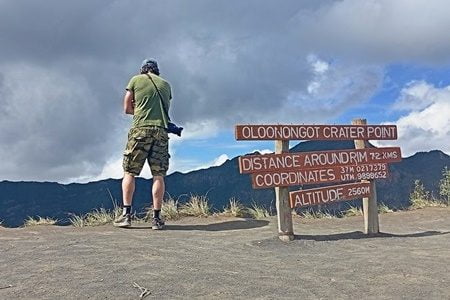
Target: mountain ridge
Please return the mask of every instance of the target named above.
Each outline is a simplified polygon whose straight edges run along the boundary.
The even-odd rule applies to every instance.
[[[61,184],[56,182],[14,181],[4,180],[0,182],[0,219],[8,226],[20,226],[28,216],[47,216],[58,219],[63,223],[67,223],[69,214],[84,214],[97,208],[112,208],[113,204],[110,195],[119,203],[121,199],[121,179],[106,179],[87,183],[75,183]],[[190,194],[201,195],[207,195],[213,208],[219,210],[226,206],[232,196],[248,207],[254,203],[268,207],[274,207],[274,189],[255,190],[251,187],[250,176],[246,174],[239,174],[238,157],[234,157],[221,165],[193,171],[187,173],[175,172],[166,177],[166,188],[168,195],[182,203],[188,200]],[[390,164],[391,178],[376,181],[379,202],[383,202],[393,208],[400,208],[408,205],[408,196],[412,189],[415,179],[421,180],[427,190],[431,191],[434,195],[438,196],[438,185],[444,166],[450,166],[450,156],[439,150],[425,151],[419,152],[409,157],[403,158],[402,162]],[[347,149],[351,149],[355,147],[352,141],[306,141],[293,146],[289,151],[296,152]],[[151,179],[137,178],[135,195],[133,205],[138,212],[151,203]],[[351,201],[329,206],[331,210],[345,209],[350,204],[359,205],[360,201]]]

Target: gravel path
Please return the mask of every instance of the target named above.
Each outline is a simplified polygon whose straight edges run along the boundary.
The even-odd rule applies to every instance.
[[[41,226],[13,229],[0,228],[0,299],[139,299],[141,291],[134,283],[148,291],[145,299],[369,299],[450,299],[450,208],[429,208],[415,211],[385,214],[380,216],[382,235],[368,238],[360,232],[363,226],[362,217],[335,219],[307,220],[295,218],[296,240],[285,244],[276,237],[276,220],[272,218],[265,220],[248,220],[218,217],[202,219],[185,219],[170,223],[164,231],[153,231],[141,223],[132,229],[118,229],[108,226],[84,228]]]

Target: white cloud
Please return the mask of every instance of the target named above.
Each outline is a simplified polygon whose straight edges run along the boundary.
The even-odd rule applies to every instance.
[[[409,156],[419,151],[441,150],[450,155],[450,86],[440,88],[428,83],[421,81],[409,83],[401,92],[401,95],[393,107],[404,109],[408,113],[393,123],[397,125],[399,138],[396,142],[379,142],[378,144],[382,145],[395,144],[400,146],[404,156]]]
[[[211,165],[212,166],[220,166],[225,163],[229,159],[228,155],[224,154],[221,154],[220,156],[215,159]]]
[[[325,73],[327,72],[329,68],[329,64],[326,62],[318,58],[316,55],[311,54],[307,56],[307,60],[311,67],[314,75],[314,77],[309,83],[307,87],[307,90],[309,94],[317,94],[321,86],[322,82],[326,77]]]
[[[450,7],[450,2],[446,0],[415,1],[407,0],[345,0],[341,1],[331,1],[322,5],[319,9],[311,10],[308,14],[301,10],[296,17],[302,22],[300,33],[303,38],[308,39],[308,44],[312,51],[320,50],[320,54],[332,53],[333,56],[350,58],[362,60],[366,63],[410,62],[414,61],[424,63],[450,63],[448,52],[450,48],[450,40],[446,38],[450,23],[448,16]]]
[[[265,149],[259,150],[260,149],[256,149],[248,153],[260,152],[258,153],[263,154],[273,154],[274,152],[274,151],[269,149]]]
[[[189,122],[182,126],[184,127],[182,134],[182,140],[203,139],[214,137],[218,132],[220,128],[216,122],[212,120],[201,120],[197,121]],[[174,136],[176,140],[180,140],[178,138]]]
[[[417,111],[422,110],[428,106],[436,102],[441,102],[442,93],[443,89],[437,89],[432,85],[424,81],[413,81],[408,83],[406,87],[401,90],[399,99],[394,103],[393,108],[399,110],[413,111]]]
[[[322,60],[315,55],[313,54],[311,54],[307,56],[307,62],[311,65],[313,70],[315,74],[322,74],[326,72],[329,68],[329,63],[323,60]]]
[[[206,163],[198,163],[197,166],[194,167],[185,171],[186,172],[188,172],[202,169],[206,169],[212,167],[216,167],[220,166],[230,159],[227,154],[222,154],[211,161],[210,161]]]
[[[338,115],[354,105],[361,103],[370,98],[381,85],[383,76],[383,70],[380,66],[374,65],[366,65],[354,64],[347,62],[335,61],[332,65],[314,54],[309,54],[307,58],[308,65],[313,75],[307,85],[306,90],[297,90],[290,93],[288,98],[291,109],[298,106],[301,106],[309,118],[317,114],[322,117],[327,116]]]
[[[122,157],[118,159],[113,159],[106,162],[101,171],[101,173],[95,176],[86,176],[77,178],[69,179],[68,182],[86,182],[95,181],[112,178],[115,179],[119,179],[123,177],[122,161]],[[144,167],[144,172],[146,168],[147,167]]]

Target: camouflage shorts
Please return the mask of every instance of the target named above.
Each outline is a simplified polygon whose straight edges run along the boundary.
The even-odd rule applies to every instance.
[[[142,170],[145,162],[147,160],[153,176],[165,176],[169,166],[169,160],[170,156],[168,152],[168,135],[166,130],[159,127],[153,126],[151,127],[145,127],[133,128],[129,131],[127,144],[124,153],[123,166],[124,172],[128,173],[135,176],[138,176]]]

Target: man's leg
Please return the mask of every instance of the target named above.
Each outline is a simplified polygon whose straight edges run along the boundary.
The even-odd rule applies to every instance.
[[[160,213],[161,211],[162,202],[165,191],[165,187],[164,178],[163,176],[154,176],[153,179],[152,193],[153,201],[153,215],[152,228],[157,230],[158,229],[162,229],[164,223],[161,219]]]
[[[165,187],[164,178],[163,176],[154,176],[153,179],[152,193],[153,199],[153,209],[156,210],[161,210],[162,202],[165,191]]]
[[[132,204],[132,200],[135,189],[135,177],[132,175],[128,173],[124,173],[124,176],[122,182],[123,203],[124,207],[133,205]]]
[[[121,227],[127,227],[131,226],[131,210],[132,200],[135,189],[135,178],[132,174],[124,173],[124,176],[122,182],[123,204],[123,208],[122,215],[117,217],[113,224],[114,226]]]
[[[168,140],[168,134],[164,129],[156,128],[154,134],[154,144],[149,154],[148,161],[153,177],[152,195],[153,199],[153,212],[152,229],[162,229],[164,222],[161,218],[160,215],[165,189],[164,177],[167,173],[169,165]]]
[[[114,223],[115,226],[123,227],[127,227],[131,226],[131,208],[135,186],[135,176],[139,176],[144,164],[147,159],[149,151],[151,147],[151,139],[147,137],[149,132],[144,128],[133,128],[129,131],[127,144],[124,153],[123,162],[122,164],[124,172],[122,183],[123,205],[123,209],[122,216],[118,217]]]

